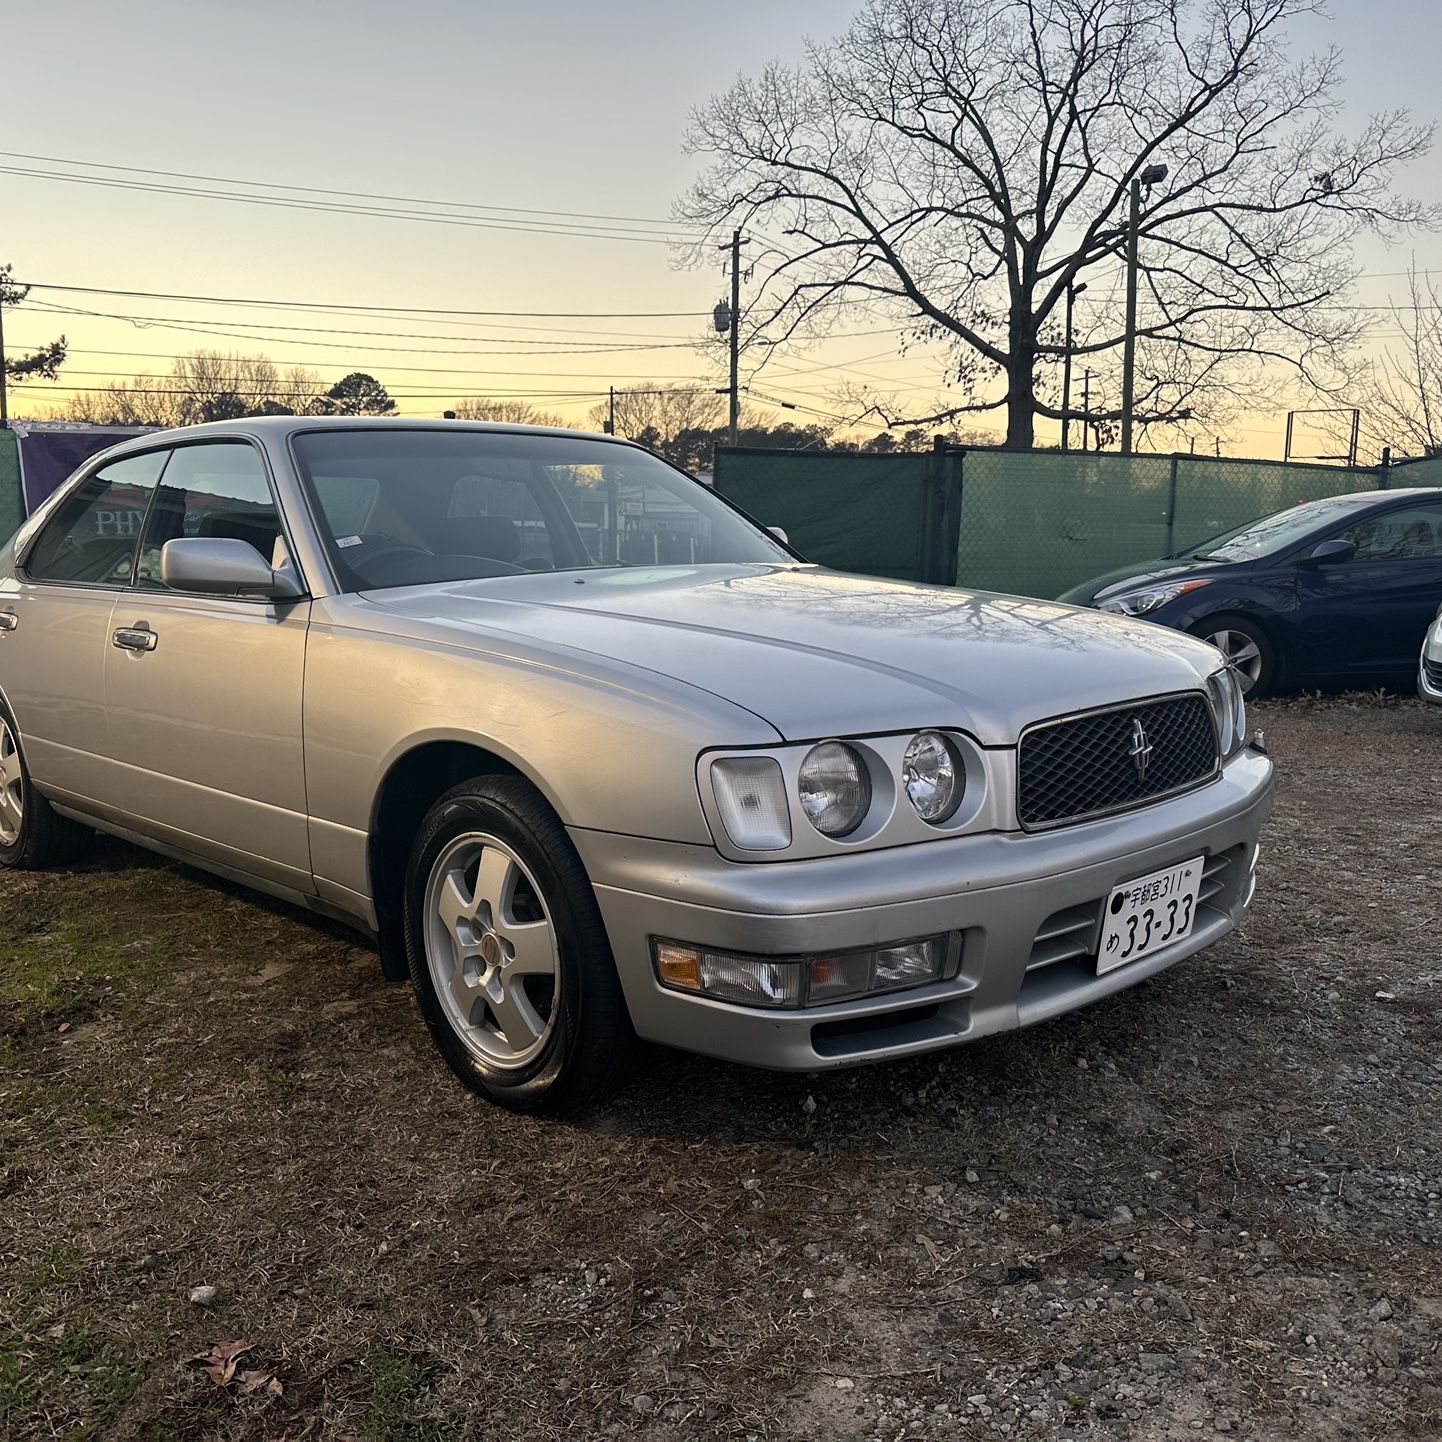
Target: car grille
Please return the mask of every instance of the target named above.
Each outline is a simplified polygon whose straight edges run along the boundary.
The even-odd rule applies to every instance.
[[[1422,660],[1423,670],[1428,684],[1435,689],[1442,690],[1442,663],[1424,656]]]
[[[1041,724],[1023,733],[1018,751],[1018,815],[1024,829],[1039,829],[1101,816],[1171,795],[1214,777],[1219,767],[1218,741],[1211,708],[1199,692],[1139,702]]]

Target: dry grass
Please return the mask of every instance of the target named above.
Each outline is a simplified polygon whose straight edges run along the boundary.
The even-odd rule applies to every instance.
[[[625,1096],[577,1124],[536,1123],[487,1108],[455,1084],[434,1057],[405,990],[383,984],[374,955],[347,935],[115,844],[70,874],[0,877],[0,1216],[0,1433],[6,1438],[198,1438],[967,1437],[1001,1426],[1026,1434],[1196,1436],[1194,1422],[1273,1437],[1435,1436],[1442,1423],[1438,1386],[1441,971],[1434,798],[1442,775],[1442,717],[1411,705],[1341,700],[1259,708],[1283,776],[1260,897],[1244,933],[1153,983],[1053,1025],[908,1065],[805,1080],[658,1054]],[[253,1344],[224,1388],[188,1358],[238,1338]],[[186,1299],[202,1283],[219,1289],[207,1308]]]

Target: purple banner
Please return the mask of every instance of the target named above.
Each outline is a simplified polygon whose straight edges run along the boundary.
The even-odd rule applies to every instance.
[[[19,456],[26,513],[30,513],[79,466],[96,453],[141,432],[131,428],[105,428],[95,427],[56,429],[16,422],[13,427],[19,441]]]

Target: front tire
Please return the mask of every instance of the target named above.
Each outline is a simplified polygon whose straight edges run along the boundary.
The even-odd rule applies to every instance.
[[[1250,701],[1262,699],[1273,691],[1280,681],[1281,665],[1277,650],[1264,629],[1250,617],[1239,613],[1221,613],[1206,618],[1192,627],[1193,634],[1217,647],[1241,683],[1244,696]]]
[[[464,782],[442,796],[426,815],[412,848],[405,886],[405,939],[408,964],[422,1015],[444,1059],[468,1086],[498,1103],[519,1111],[561,1113],[600,1100],[620,1082],[636,1044],[593,889],[564,829],[544,799],[521,777],[487,776]]]
[[[0,869],[41,870],[65,864],[79,854],[90,835],[82,826],[56,813],[45,798],[33,789],[21,747],[18,728],[7,705],[0,701]]]

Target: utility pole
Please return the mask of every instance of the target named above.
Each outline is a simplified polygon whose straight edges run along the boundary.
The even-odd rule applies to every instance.
[[[1139,225],[1142,188],[1161,182],[1168,175],[1168,167],[1162,163],[1146,166],[1131,182],[1127,234],[1126,259],[1127,278],[1125,334],[1124,341],[1121,452],[1126,455],[1133,454],[1133,412],[1134,404]]]
[[[729,407],[728,444],[734,447],[738,444],[739,426],[739,331],[740,309],[740,252],[742,240],[740,229],[734,229],[731,244],[731,322],[729,336]]]
[[[1083,386],[1083,410],[1084,416],[1082,432],[1082,450],[1085,454],[1089,449],[1090,421],[1090,385],[1092,373],[1089,369],[1084,371]]]
[[[616,393],[614,385],[609,387],[609,417],[605,427],[605,434],[616,435],[616,409],[615,405]]]
[[[8,414],[7,375],[5,357],[3,326],[3,295],[0,295],[0,429],[8,429]]]
[[[1069,419],[1071,386],[1073,338],[1073,309],[1076,295],[1086,291],[1088,286],[1084,283],[1078,285],[1069,283],[1066,292],[1065,330],[1066,338],[1062,407],[1063,413],[1060,449],[1064,452],[1069,451]]]

